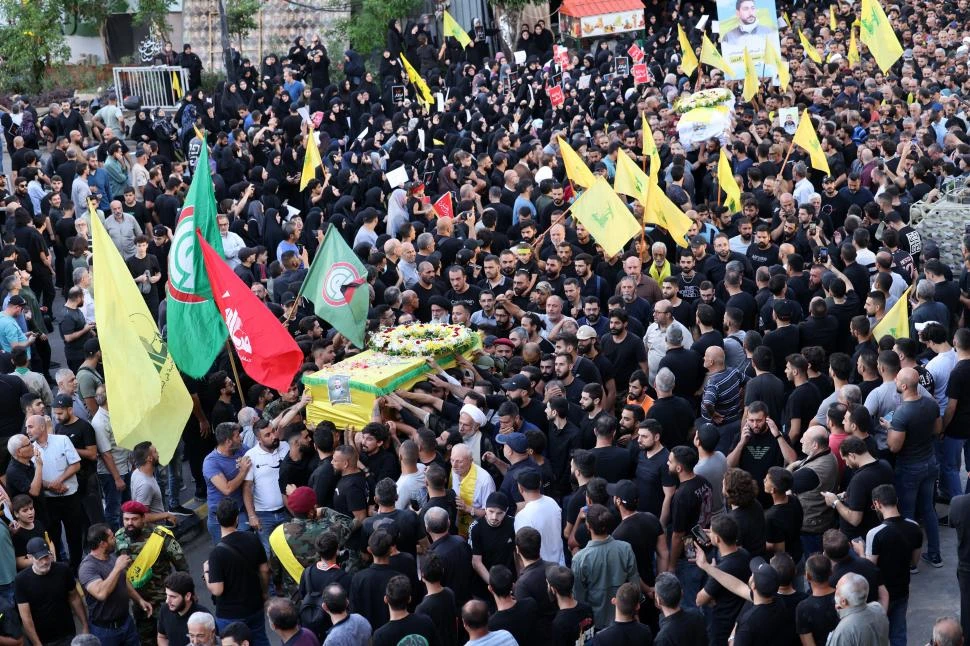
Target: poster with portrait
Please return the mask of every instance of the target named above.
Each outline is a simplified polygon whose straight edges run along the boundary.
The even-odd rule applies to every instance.
[[[781,51],[777,22],[777,12],[775,0],[717,0],[718,21],[721,53],[726,62],[732,67],[734,73],[727,80],[743,80],[744,74],[743,51],[747,48],[759,77],[773,79],[773,83],[777,84],[777,73],[774,66],[765,64],[764,59],[766,41],[771,43],[777,53]]]

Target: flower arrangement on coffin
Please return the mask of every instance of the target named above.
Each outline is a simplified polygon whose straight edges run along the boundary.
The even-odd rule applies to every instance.
[[[381,329],[369,339],[369,348],[374,351],[393,356],[416,357],[455,355],[466,351],[475,344],[477,333],[462,325],[450,325],[434,323],[422,323]]]
[[[675,100],[673,106],[674,111],[680,114],[684,114],[696,108],[705,108],[716,107],[729,102],[733,104],[734,97],[730,90],[723,88],[711,88],[690,94],[684,95]]]

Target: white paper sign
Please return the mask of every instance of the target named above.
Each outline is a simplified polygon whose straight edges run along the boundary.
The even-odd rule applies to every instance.
[[[713,33],[718,34],[720,33],[719,21],[712,21],[711,25]]]
[[[307,106],[303,106],[297,109],[298,114],[302,117],[304,123],[311,123],[311,119],[309,109]]]
[[[517,65],[521,65],[525,63],[527,59],[527,53],[523,50],[513,52],[514,61]]]
[[[579,79],[577,83],[577,89],[583,90],[588,89],[590,84],[591,78],[591,74],[583,74]]]
[[[396,188],[402,185],[408,181],[409,177],[405,166],[402,165],[390,171],[386,175],[387,179],[391,188]]]
[[[369,132],[369,128],[365,128],[357,137],[356,140],[359,141],[363,141],[366,136],[367,136]]]
[[[700,19],[697,23],[695,27],[698,31],[699,30],[703,31],[709,20],[709,15],[705,14]]]

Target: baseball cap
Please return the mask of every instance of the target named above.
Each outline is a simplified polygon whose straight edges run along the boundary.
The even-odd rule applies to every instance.
[[[488,355],[484,354],[478,356],[474,361],[474,365],[479,368],[487,369],[491,369],[495,367],[495,363],[493,358]]]
[[[539,471],[535,469],[529,468],[523,470],[518,476],[516,480],[518,484],[522,486],[522,488],[528,491],[536,491],[541,489],[541,477]]]
[[[690,241],[690,245],[699,247],[702,246],[707,246],[707,241],[704,237],[700,235],[695,235]]]
[[[315,507],[317,502],[315,493],[313,489],[306,486],[302,486],[295,489],[287,498],[287,503],[291,511],[298,514],[306,514],[311,509]]]
[[[495,491],[488,496],[486,501],[485,508],[500,508],[504,510],[507,510],[509,506],[509,502],[507,496],[503,493],[499,491]]]
[[[100,351],[100,341],[96,338],[91,338],[86,341],[83,347],[84,351],[87,356],[93,356]]]
[[[583,325],[577,330],[576,337],[579,340],[586,340],[599,337],[598,336],[595,329],[591,326],[587,325]]]
[[[511,432],[513,433],[500,434],[496,436],[496,441],[501,444],[509,446],[510,449],[517,453],[525,454],[528,449],[528,442],[525,434],[518,432]]]
[[[29,540],[26,546],[26,553],[35,559],[41,559],[52,555],[49,544],[42,537],[36,536]]]
[[[64,394],[58,394],[54,399],[53,408],[72,408],[74,404],[73,399],[70,395]]]
[[[625,505],[635,505],[638,500],[638,490],[635,484],[630,479],[622,479],[615,483],[607,485],[607,493],[618,498]]]
[[[12,295],[8,300],[8,305],[19,306],[26,306],[26,300],[22,296],[18,295]]]
[[[761,557],[755,557],[750,562],[750,570],[754,579],[755,588],[758,593],[763,596],[771,596],[777,593],[779,586],[779,581],[777,573],[772,566]]]
[[[162,225],[154,225],[153,232],[154,236],[159,237],[166,235],[167,233],[166,227]]]
[[[515,375],[502,383],[503,389],[507,391],[512,390],[517,390],[521,389],[528,390],[531,384],[531,382],[527,376],[521,373]]]

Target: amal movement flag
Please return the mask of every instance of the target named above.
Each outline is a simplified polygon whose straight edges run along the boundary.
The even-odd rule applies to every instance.
[[[168,264],[169,281],[167,287],[167,337],[170,351],[177,366],[190,377],[199,378],[206,373],[222,349],[227,336],[227,331],[213,298],[195,231],[200,228],[203,236],[221,257],[224,253],[216,219],[216,207],[213,184],[210,173],[207,146],[203,143],[194,176],[174,233]]]
[[[94,289],[98,295],[95,305],[95,316],[100,336],[107,341],[101,345],[107,399],[110,403],[111,426],[118,444],[128,449],[143,441],[151,441],[157,449],[162,465],[169,462],[180,440],[182,430],[192,410],[192,400],[140,291],[130,274],[125,263],[99,218],[95,215],[90,220],[94,260],[99,270],[93,273]]]
[[[341,334],[360,348],[364,348],[364,338],[369,302],[369,288],[366,281],[367,271],[358,258],[336,230],[330,228],[312,263],[302,289],[302,295],[313,303],[315,313],[330,324]]]
[[[287,391],[303,360],[303,354],[296,342],[270,311],[253,293],[197,231],[197,237],[215,300],[227,327],[229,335],[244,370],[257,382],[282,392]]]

